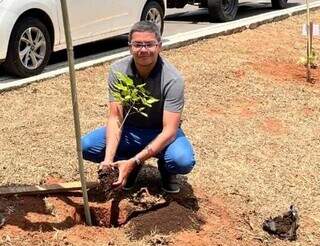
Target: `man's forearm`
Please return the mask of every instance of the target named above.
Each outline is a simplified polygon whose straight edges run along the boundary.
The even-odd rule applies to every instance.
[[[175,130],[163,130],[147,147],[136,155],[135,158],[137,158],[142,162],[150,158],[155,156],[156,154],[160,152],[169,144],[175,140],[176,135],[177,131]]]
[[[120,139],[121,135],[121,131],[119,121],[119,119],[115,117],[111,118],[110,117],[107,125],[106,144],[107,147],[106,148],[105,158],[104,160],[108,162],[113,162],[117,149]]]

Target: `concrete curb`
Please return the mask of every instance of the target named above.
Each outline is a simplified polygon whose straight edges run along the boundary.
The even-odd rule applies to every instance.
[[[165,37],[163,45],[164,49],[176,48],[190,44],[202,39],[211,38],[224,35],[228,35],[248,29],[253,29],[263,24],[282,20],[294,15],[303,13],[306,9],[306,4],[298,6],[262,14],[227,23],[222,23],[217,25],[206,27],[196,30]],[[0,84],[0,92],[14,89],[25,86],[32,83],[55,77],[62,74],[68,73],[68,68],[66,64],[51,67],[52,71],[48,71],[36,76],[17,80],[3,84]],[[96,55],[90,56],[88,61],[79,62],[74,66],[77,71],[88,67],[97,65],[129,55],[129,51],[125,48],[123,48]],[[320,8],[320,1],[310,3],[310,9],[314,10]],[[59,66],[62,68],[57,68]]]

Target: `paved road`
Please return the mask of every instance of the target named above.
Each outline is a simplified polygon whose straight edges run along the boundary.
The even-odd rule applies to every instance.
[[[167,14],[171,14],[166,18],[164,36],[172,35],[178,32],[184,32],[193,30],[197,29],[211,25],[215,25],[215,23],[210,23],[207,9],[200,9],[195,6],[188,5],[181,9],[169,9]],[[271,1],[257,1],[253,0],[251,1],[239,0],[239,8],[237,16],[237,20],[259,14],[274,11],[271,7]],[[305,4],[305,0],[289,0],[288,7],[292,7],[300,5]],[[316,0],[310,0],[311,3]]]
[[[188,5],[181,9],[169,9],[167,15],[165,22],[164,37],[197,29],[212,25],[217,25],[217,23],[209,23],[208,11],[205,9],[200,9],[197,7]],[[90,59],[90,56],[103,53],[107,51],[112,51],[126,46],[128,37],[124,36],[114,38],[97,42],[93,44],[81,45],[83,46],[75,47],[75,56],[78,62]],[[243,18],[273,11],[271,7],[270,1],[249,1],[240,0],[239,10],[238,12],[237,19],[241,19]],[[57,67],[61,67],[65,65],[66,57],[66,51],[60,51],[53,54],[49,66],[45,69],[46,71],[54,69]],[[0,83],[2,84],[16,80],[16,78],[10,77],[0,69]],[[299,5],[304,4],[304,0],[289,0],[289,7],[293,7]]]

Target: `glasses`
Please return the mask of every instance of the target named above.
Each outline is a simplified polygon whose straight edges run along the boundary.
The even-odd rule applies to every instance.
[[[133,49],[138,50],[142,50],[140,49],[145,48],[149,50],[154,48],[160,44],[162,42],[154,41],[145,42],[141,42],[131,41],[133,42],[128,42],[128,45],[132,47]]]

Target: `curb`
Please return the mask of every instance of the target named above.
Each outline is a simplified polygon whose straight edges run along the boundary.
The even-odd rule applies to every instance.
[[[248,29],[253,29],[263,24],[279,21],[305,12],[306,8],[306,4],[286,9],[275,11],[254,16],[231,22],[223,23],[212,26],[206,27],[200,29],[177,34],[170,36],[164,38],[163,47],[165,50],[179,47],[194,43],[200,40],[204,39],[233,34]],[[17,80],[3,84],[0,84],[0,92],[7,91],[19,88],[35,82],[39,82],[43,80],[51,78],[67,73],[69,70],[66,62],[63,65],[59,64],[51,68],[54,71],[48,71],[36,76]],[[80,62],[75,65],[75,69],[78,70],[84,69],[88,67],[97,65],[124,57],[130,54],[126,47],[110,51],[104,53],[87,57],[86,59],[91,59],[88,61]],[[320,1],[309,4],[310,10],[315,10],[320,8]],[[62,68],[56,68],[60,66]]]

